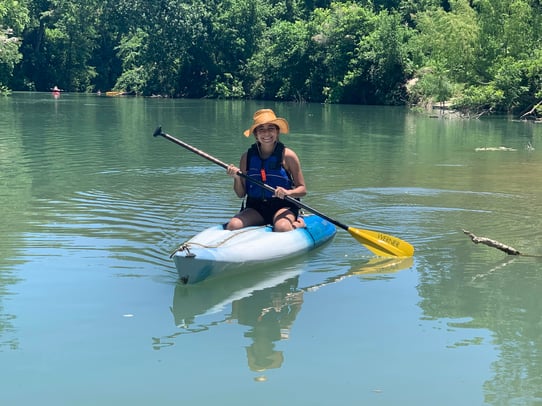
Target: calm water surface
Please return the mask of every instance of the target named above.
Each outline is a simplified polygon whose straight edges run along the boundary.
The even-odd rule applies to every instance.
[[[305,405],[542,405],[542,258],[542,127],[503,119],[455,120],[431,118],[398,108],[194,100],[168,100],[63,94],[56,100],[49,94],[18,94],[0,100],[0,405],[178,405],[279,405],[295,403]],[[303,202],[353,227],[380,230],[413,243],[417,252],[412,260],[379,260],[341,229],[332,243],[307,255],[278,265],[250,268],[231,276],[189,287],[180,285],[168,253],[201,229],[229,219],[240,204],[223,169],[153,134],[156,126],[226,162],[236,163],[251,141],[241,134],[250,124],[253,110],[268,106],[290,121],[292,133],[282,139],[300,155],[310,193]],[[473,244],[461,229],[498,240],[532,256],[511,257],[491,247]]]

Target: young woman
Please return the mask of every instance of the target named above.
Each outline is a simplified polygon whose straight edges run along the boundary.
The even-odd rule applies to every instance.
[[[241,156],[239,168],[230,164],[227,169],[228,174],[234,178],[234,190],[238,197],[242,198],[247,196],[245,208],[232,218],[226,227],[229,231],[249,226],[271,224],[277,232],[289,231],[304,226],[303,218],[298,217],[299,209],[296,205],[285,200],[285,195],[295,199],[306,195],[305,183],[299,159],[294,151],[284,146],[279,140],[280,133],[289,133],[289,126],[285,119],[276,117],[275,113],[269,109],[262,109],[254,113],[252,126],[243,133],[247,137],[253,134],[256,142]],[[258,180],[276,189],[274,194],[236,174],[240,171],[250,177]]]

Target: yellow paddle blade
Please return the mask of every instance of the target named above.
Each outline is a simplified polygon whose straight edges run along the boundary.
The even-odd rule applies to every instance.
[[[362,244],[369,250],[378,256],[383,257],[412,257],[414,252],[414,247],[410,244],[398,238],[376,231],[356,229],[352,227],[348,227],[347,231],[358,241]]]

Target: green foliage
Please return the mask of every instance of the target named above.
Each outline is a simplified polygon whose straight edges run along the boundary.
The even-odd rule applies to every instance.
[[[178,0],[0,0],[0,84],[18,89],[48,90],[55,84],[69,91],[104,90],[132,90],[143,95],[159,94],[175,97],[249,98],[338,103],[390,104],[448,102],[453,99],[457,106],[478,111],[515,112],[537,103],[542,96],[542,8],[538,2],[525,0]]]
[[[249,91],[250,96],[255,98],[297,100],[302,101],[310,97],[305,87],[309,65],[307,54],[307,46],[309,39],[307,28],[303,22],[293,22],[281,21],[273,25],[266,33],[262,41],[262,46],[249,62],[247,69],[253,84]]]
[[[423,104],[421,105],[431,104],[435,102],[442,104],[450,99],[453,95],[453,85],[448,76],[446,70],[442,69],[442,67],[433,67],[429,68],[425,68],[418,76],[416,82],[409,88],[410,95],[409,95],[411,104]]]
[[[479,112],[513,113],[525,110],[529,106],[537,104],[542,96],[542,50],[537,50],[532,57],[524,60],[517,60],[507,57],[495,62],[490,73],[492,79],[485,85],[470,85],[465,92],[459,96],[455,104],[457,108]]]
[[[478,11],[477,15],[481,31],[481,41],[483,45],[480,55],[490,63],[501,56],[510,56],[514,58],[528,56],[532,49],[538,48],[540,21],[540,11],[535,2],[528,0],[477,0],[476,5]]]
[[[536,49],[533,54],[531,58],[523,61],[523,69],[525,77],[525,85],[528,87],[527,94],[530,99],[531,100],[527,100],[526,104],[532,104],[538,99],[542,98],[542,49]]]
[[[9,83],[16,65],[21,60],[22,56],[19,50],[21,42],[20,36],[29,21],[28,10],[25,4],[15,0],[0,0],[0,93],[4,94],[8,92],[7,84]]]
[[[333,2],[329,9],[316,9],[310,23],[312,38],[316,45],[314,54],[310,57],[314,65],[322,64],[319,69],[314,72],[313,79],[322,84],[322,94],[324,101],[333,103],[338,102],[345,102],[350,103],[363,102],[366,93],[363,85],[365,81],[362,75],[366,73],[364,67],[360,65],[362,61],[358,57],[360,44],[374,31],[376,24],[376,16],[371,9],[361,7],[353,2]]]
[[[4,31],[9,30],[9,35],[20,36],[29,22],[29,11],[25,2],[16,0],[0,0],[0,30]]]
[[[72,91],[85,91],[90,85],[96,74],[95,67],[89,64],[93,51],[96,47],[96,28],[101,11],[96,0],[77,1],[73,0],[52,0],[50,1],[31,1],[29,9],[29,25],[25,33],[22,49],[23,59],[17,77],[18,83],[30,83],[39,90],[47,90],[57,85],[64,89]]]
[[[509,112],[518,106],[521,96],[528,91],[528,87],[523,85],[525,82],[524,74],[521,61],[515,61],[510,58],[504,58],[499,65],[495,67],[494,79],[491,83],[502,95],[502,104],[495,107],[499,110]]]
[[[210,40],[213,45],[209,60],[213,62],[212,71],[216,73],[214,79],[207,88],[206,96],[210,97],[229,98],[236,97],[241,98],[247,96],[248,86],[244,85],[248,82],[251,74],[248,65],[251,59],[260,47],[267,28],[266,21],[272,20],[273,10],[266,2],[251,0],[230,0],[219,3],[217,15],[213,20]]]
[[[320,96],[325,102],[380,104],[403,104],[405,99],[404,85],[407,73],[410,69],[406,45],[411,31],[402,21],[398,13],[381,12],[376,15],[371,9],[352,2],[339,3],[334,1],[328,9],[315,10],[310,25],[313,43],[313,51],[310,56],[313,70],[310,82],[319,84]]]
[[[536,50],[533,56],[523,60],[519,60],[509,57],[503,59],[494,64],[492,75],[493,79],[489,83],[502,94],[502,98],[500,102],[493,107],[495,111],[508,113],[523,110],[528,106],[536,104],[542,96],[542,50]]]
[[[209,89],[208,96],[211,97],[220,99],[243,98],[246,96],[244,89],[240,80],[235,78],[232,74],[226,73],[221,76],[217,76],[216,80],[212,84]]]
[[[504,94],[502,90],[497,89],[492,83],[488,85],[474,85],[469,87],[456,99],[455,99],[452,107],[467,113],[472,112],[480,114],[486,112],[495,112],[503,102],[504,98]]]
[[[148,81],[148,77],[144,67],[142,66],[138,66],[124,71],[118,79],[113,90],[119,91],[136,92],[136,94],[143,94],[146,87]]]
[[[469,5],[467,0],[456,0],[450,2],[452,11],[446,12],[441,9],[435,9],[422,12],[416,18],[416,29],[418,34],[412,37],[410,47],[413,52],[413,60],[418,70],[427,66],[439,66],[446,70],[451,79],[460,82],[474,80],[477,76],[476,64],[479,39],[479,31],[474,10]]]
[[[144,92],[148,79],[147,72],[144,66],[144,56],[148,35],[141,29],[136,29],[134,33],[130,33],[122,37],[119,45],[116,49],[117,55],[122,62],[123,70],[115,85],[114,90],[121,91],[134,91],[140,94]]]
[[[11,30],[7,30],[3,32],[0,31],[0,87],[6,88],[15,66],[20,60],[22,56],[19,51],[19,39],[10,35]]]
[[[365,101],[372,104],[403,104],[406,98],[404,85],[406,76],[410,74],[411,68],[405,44],[407,44],[412,31],[401,22],[400,16],[396,13],[390,13],[383,11],[378,14],[375,19],[375,29],[361,40],[354,57],[349,65],[349,70],[345,77],[344,84],[354,89],[372,89],[372,93],[366,92]]]

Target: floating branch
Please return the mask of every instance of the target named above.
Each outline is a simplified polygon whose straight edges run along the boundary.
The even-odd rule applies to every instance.
[[[470,232],[466,230],[461,230],[468,235],[475,244],[479,244],[480,243],[491,247],[496,248],[510,255],[523,255],[521,252],[512,247],[506,245],[494,240],[484,237],[479,237]]]

